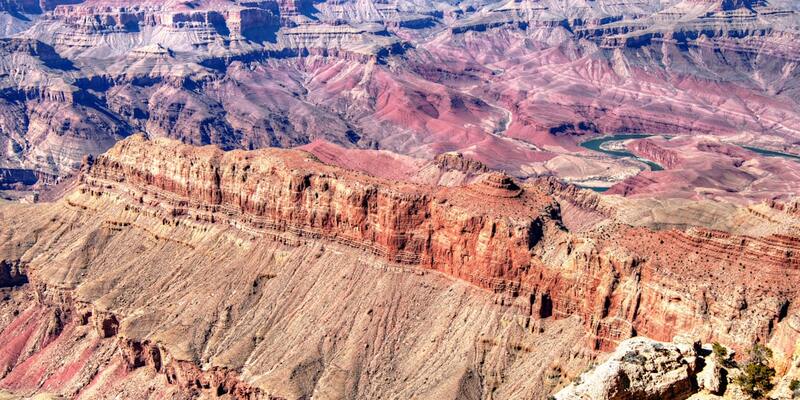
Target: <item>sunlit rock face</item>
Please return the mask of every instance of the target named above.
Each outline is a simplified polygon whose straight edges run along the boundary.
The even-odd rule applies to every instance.
[[[364,398],[685,398],[724,390],[718,367],[702,366],[703,345],[719,341],[742,357],[754,342],[773,349],[777,397],[799,376],[800,166],[800,6],[789,0],[650,0],[372,1],[174,0],[0,1],[0,315],[0,397],[49,394],[71,398],[233,398],[237,399]],[[607,367],[582,374],[600,362]]]
[[[777,362],[785,363],[795,356],[799,262],[793,255],[800,246],[796,205],[776,202],[726,211],[729,221],[716,227],[679,227],[680,214],[663,205],[660,217],[635,227],[614,213],[634,214],[638,208],[653,210],[633,199],[615,203],[550,178],[523,182],[452,153],[435,161],[442,175],[422,174],[435,180],[451,171],[477,173],[468,183],[452,186],[399,182],[325,164],[305,151],[277,149],[225,152],[211,145],[199,148],[168,139],[149,139],[133,134],[99,157],[87,157],[73,186],[55,203],[0,205],[0,284],[8,294],[0,309],[0,345],[3,369],[0,386],[23,397],[41,391],[82,398],[166,396],[170,397],[301,398],[324,392],[334,397],[428,396],[449,398],[505,396],[547,398],[633,335],[664,341],[683,336],[707,343],[718,341],[741,352],[757,341],[773,346]],[[624,371],[642,375],[637,390],[656,396],[671,392],[680,397],[698,390],[688,378],[700,371],[679,357],[689,356],[684,346],[664,355],[643,345],[637,351],[661,361]],[[661,372],[663,385],[647,386]]]
[[[798,154],[797,34],[800,18],[796,2],[776,0],[596,1],[527,1],[451,3],[432,1],[386,3],[369,1],[113,1],[7,1],[0,4],[0,25],[6,38],[0,48],[0,80],[2,92],[1,167],[32,170],[63,177],[74,175],[82,155],[100,153],[122,138],[141,130],[152,137],[171,137],[195,145],[216,144],[226,150],[302,146],[323,142],[345,149],[380,150],[426,162],[453,150],[518,178],[550,174],[577,185],[605,188],[620,184],[612,193],[635,195],[719,198],[749,181],[755,168],[777,180],[783,179],[763,154],[747,154],[757,166],[742,172],[725,169],[721,185],[708,183],[721,178],[706,170],[697,179],[656,171],[655,182],[691,181],[684,192],[668,194],[644,184],[648,166],[632,157],[621,158],[580,147],[579,143],[602,134],[623,133],[658,134],[674,137],[708,135],[734,146],[743,145],[790,154]],[[797,189],[771,185],[772,196],[760,190],[742,194],[738,201],[759,201],[767,197],[788,197]],[[53,113],[69,115],[70,124],[50,120]]]

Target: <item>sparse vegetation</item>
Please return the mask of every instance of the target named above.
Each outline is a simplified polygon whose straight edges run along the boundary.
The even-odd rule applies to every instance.
[[[630,364],[643,365],[646,363],[647,359],[646,357],[642,355],[635,351],[629,351],[622,357],[622,361]]]
[[[726,347],[717,342],[712,343],[712,351],[715,357],[716,361],[720,364],[725,364],[728,358],[728,352]]]
[[[776,373],[774,368],[770,365],[772,356],[772,351],[766,346],[756,343],[750,351],[748,360],[742,369],[742,373],[734,379],[735,383],[740,386],[744,393],[755,399],[760,399],[774,387],[772,380]]]
[[[800,397],[800,380],[796,379],[793,379],[790,383],[789,388],[792,392],[792,398],[796,398]]]

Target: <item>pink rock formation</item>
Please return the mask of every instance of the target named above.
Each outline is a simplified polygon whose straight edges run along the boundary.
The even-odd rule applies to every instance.
[[[763,199],[792,199],[799,190],[800,164],[788,157],[764,157],[738,146],[724,143],[713,137],[700,137],[696,138],[652,139],[634,141],[629,147],[635,154],[662,164],[668,170],[656,172],[645,172],[619,183],[610,189],[607,193],[638,197],[664,197],[669,198],[682,197],[698,199],[707,198],[738,203]]]
[[[741,1],[621,2],[606,6],[583,2],[524,1],[456,6],[435,1],[410,6],[365,2],[248,1],[214,0],[178,2],[92,0],[76,3],[47,2],[40,19],[22,20],[9,13],[6,32],[42,51],[11,45],[2,50],[3,109],[17,120],[3,135],[3,143],[26,143],[3,167],[38,170],[63,176],[75,173],[75,158],[107,149],[112,141],[138,130],[195,144],[217,144],[226,149],[302,146],[321,139],[351,149],[387,151],[429,161],[439,154],[455,151],[519,178],[551,174],[576,184],[607,187],[642,172],[642,165],[583,151],[577,144],[592,134],[626,132],[691,136],[708,133],[727,142],[792,153],[798,141],[795,50],[798,11],[793,4]],[[74,143],[76,156],[62,157],[54,148],[28,138],[34,101],[59,101],[84,120],[104,120],[87,128],[86,143]],[[626,184],[625,194],[671,195],[659,189],[643,189],[652,178],[648,173]],[[721,179],[707,168],[695,178],[683,178],[692,189],[705,190],[706,181]],[[739,202],[765,199],[765,189],[740,196]],[[738,181],[712,190],[727,190],[748,180],[737,176],[723,178]],[[775,180],[782,178],[775,167],[760,168]],[[34,3],[14,2],[14,9],[29,9]]]

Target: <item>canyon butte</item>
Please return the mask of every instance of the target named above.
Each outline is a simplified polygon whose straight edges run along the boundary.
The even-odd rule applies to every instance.
[[[0,399],[470,399],[647,400],[800,398],[800,3],[785,0],[0,0]]]

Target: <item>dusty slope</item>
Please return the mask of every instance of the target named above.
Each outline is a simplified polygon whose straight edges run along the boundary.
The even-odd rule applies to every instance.
[[[0,253],[10,300],[3,303],[1,343],[5,372],[0,385],[18,392],[46,391],[95,398],[123,391],[134,398],[229,394],[239,397],[298,397],[541,398],[584,369],[600,349],[612,349],[618,341],[636,334],[667,340],[681,333],[743,349],[757,339],[771,342],[780,360],[791,360],[799,333],[797,327],[797,238],[790,235],[741,236],[701,229],[657,231],[605,223],[580,233],[567,230],[546,182],[521,186],[495,173],[467,187],[442,188],[393,182],[323,165],[305,153],[279,150],[225,153],[209,147],[199,149],[165,140],[150,142],[136,135],[89,164],[78,187],[58,203],[33,205],[6,204],[0,208]],[[793,208],[772,209],[789,216]]]
[[[432,274],[415,273],[340,245],[311,243],[300,246],[283,245],[269,240],[252,241],[245,233],[214,227],[195,240],[146,216],[137,217],[129,228],[116,228],[103,218],[84,222],[80,212],[58,209],[53,231],[67,231],[62,243],[99,243],[65,252],[30,276],[47,298],[43,302],[68,309],[59,318],[60,336],[33,357],[7,360],[6,365],[28,359],[4,378],[2,385],[15,391],[40,390],[80,392],[82,398],[113,397],[121,390],[132,398],[154,396],[178,390],[186,395],[204,391],[209,395],[230,391],[242,396],[258,393],[290,398],[313,395],[319,398],[381,398],[389,396],[428,398],[485,397],[493,390],[504,397],[539,397],[558,382],[542,382],[529,376],[547,376],[554,360],[567,360],[583,332],[569,328],[575,321],[561,321],[546,325],[543,334],[525,327],[528,317],[515,309],[495,304],[493,295],[466,284]],[[22,324],[37,333],[53,318],[53,307],[34,306],[21,312]],[[110,208],[109,218],[117,219],[124,212],[120,206]],[[75,298],[70,305],[58,297],[63,295]],[[78,224],[81,230],[67,230],[65,224]],[[209,251],[187,250],[187,246],[201,246]],[[17,342],[3,345],[10,350],[21,345]],[[202,374],[194,366],[214,369]],[[191,240],[182,244],[167,237]],[[81,258],[92,260],[90,265],[82,265]],[[161,233],[168,236],[160,240],[153,238]],[[80,326],[88,314],[88,326]],[[146,224],[153,232],[135,225]],[[7,331],[4,338],[18,335]],[[236,373],[224,375],[225,368]]]

